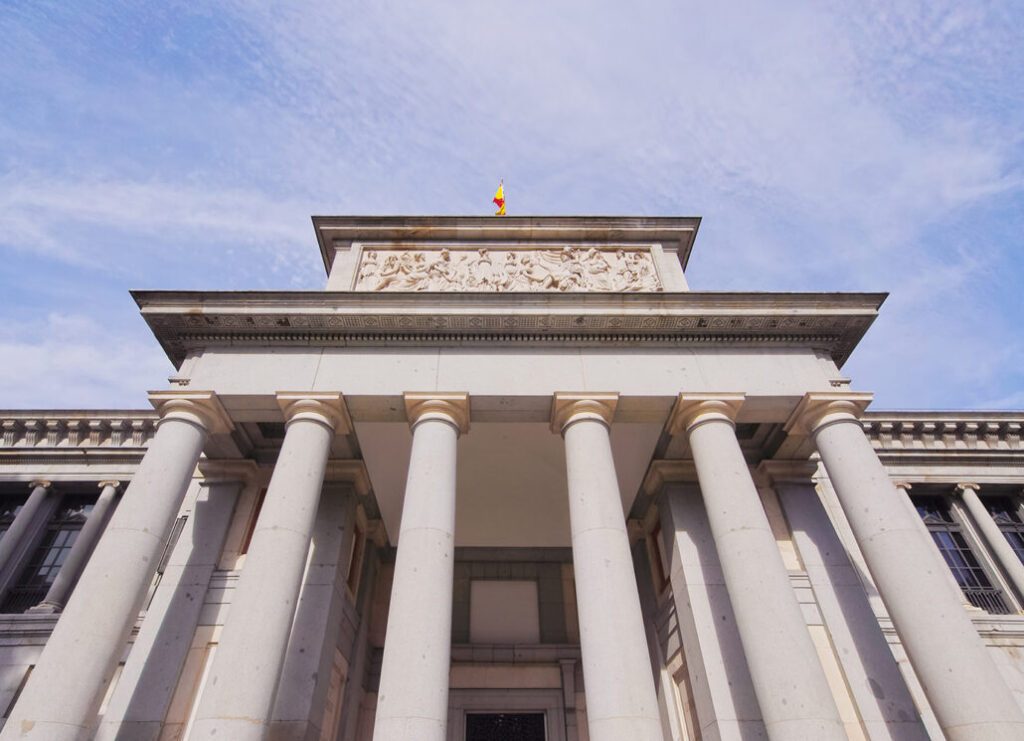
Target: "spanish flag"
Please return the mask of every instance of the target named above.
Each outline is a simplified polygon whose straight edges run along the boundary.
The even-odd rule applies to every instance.
[[[503,188],[503,179],[499,184],[498,188],[493,199],[494,204],[498,205],[498,210],[494,214],[503,216],[506,215],[505,204],[505,198]]]

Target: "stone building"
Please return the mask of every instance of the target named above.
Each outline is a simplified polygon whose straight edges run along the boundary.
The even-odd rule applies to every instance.
[[[700,221],[687,218],[316,217],[313,222],[328,277],[325,292],[135,292],[142,314],[177,369],[168,389],[149,394],[154,411],[0,411],[0,705],[3,741],[218,739],[619,741],[623,739],[974,741],[1024,739],[1023,413],[876,412],[839,370],[878,313],[884,294],[691,292],[684,272]]]

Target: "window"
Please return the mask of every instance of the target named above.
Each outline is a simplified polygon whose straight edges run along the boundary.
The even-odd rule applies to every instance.
[[[37,546],[32,552],[26,564],[11,585],[0,609],[2,613],[21,613],[42,601],[63,565],[95,503],[96,495],[63,495],[48,523]]]
[[[1006,614],[1010,612],[999,589],[994,586],[967,542],[960,525],[953,517],[948,500],[943,495],[911,496],[915,507],[928,529],[939,550],[968,601],[973,605],[994,614]]]
[[[1020,516],[1020,509],[1016,500],[1008,496],[984,496],[981,500],[1020,560],[1024,563],[1024,523]]]

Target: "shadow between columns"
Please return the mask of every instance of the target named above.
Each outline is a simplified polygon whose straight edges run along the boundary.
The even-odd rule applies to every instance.
[[[802,539],[812,547],[800,551],[827,626],[829,622],[824,600],[834,599],[867,679],[868,688],[878,707],[887,737],[897,741],[926,741],[928,735],[885,636],[871,607],[864,585],[872,583],[857,568],[838,536],[817,491],[811,486],[790,486],[782,485],[777,490],[798,547]],[[817,581],[812,573],[821,569],[830,595],[822,594],[822,576]],[[867,693],[855,692],[855,700],[864,703]],[[830,632],[840,627],[831,625]]]
[[[146,613],[155,617],[160,614],[160,623],[150,636],[145,620],[132,650],[148,650],[148,655],[139,670],[138,677],[115,734],[103,733],[103,726],[96,738],[113,738],[117,741],[155,741],[159,736],[193,640],[212,574],[217,564],[240,487],[236,483],[234,496],[222,491],[214,492],[207,498],[198,498],[175,546],[161,580],[166,585],[174,584],[173,590],[165,602],[158,589]],[[145,636],[147,645],[139,645]]]

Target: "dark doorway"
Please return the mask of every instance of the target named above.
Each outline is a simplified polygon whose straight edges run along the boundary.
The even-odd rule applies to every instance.
[[[545,713],[473,713],[466,715],[466,741],[545,741]]]

